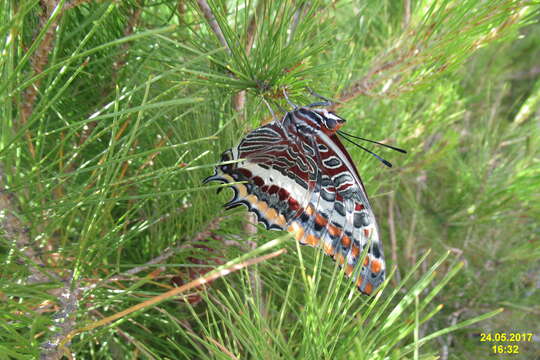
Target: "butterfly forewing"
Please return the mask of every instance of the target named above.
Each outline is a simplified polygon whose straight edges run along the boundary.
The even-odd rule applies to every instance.
[[[234,164],[216,166],[216,173],[205,180],[231,183],[235,197],[225,206],[230,208],[241,204],[248,207],[268,229],[286,230],[294,233],[296,240],[303,244],[322,247],[325,254],[331,256],[343,267],[346,274],[352,278],[361,292],[371,294],[385,278],[385,265],[376,222],[361,180],[351,158],[331,128],[326,127],[327,123],[338,117],[325,111],[317,111],[306,108],[300,108],[289,112],[281,119],[260,127],[247,134],[236,147],[226,151],[222,156],[222,161],[243,159]],[[359,260],[367,247],[367,255],[361,265]]]

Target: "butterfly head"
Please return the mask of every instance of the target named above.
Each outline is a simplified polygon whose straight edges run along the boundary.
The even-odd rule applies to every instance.
[[[220,161],[222,163],[230,161],[235,159],[234,158],[231,149],[229,149],[222,153]],[[233,168],[234,168],[236,164],[234,163],[228,163],[219,165],[218,166],[221,171],[226,174],[230,173]]]
[[[319,118],[318,121],[322,131],[330,135],[333,134],[342,127],[346,120],[331,112],[326,109],[314,109],[313,112],[317,114]]]

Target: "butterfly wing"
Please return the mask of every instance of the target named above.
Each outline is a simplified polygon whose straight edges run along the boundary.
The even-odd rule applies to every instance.
[[[263,223],[267,229],[286,230],[293,219],[299,217],[310,198],[310,193],[316,185],[313,176],[316,171],[312,159],[308,158],[298,142],[286,134],[285,129],[277,122],[272,122],[254,130],[246,135],[237,146],[224,152],[221,158],[221,162],[236,161],[236,163],[217,166],[214,175],[207,178],[204,182],[217,181],[224,183],[230,183],[235,195],[224,207],[228,208],[244,205],[256,214],[259,222]]]
[[[385,278],[385,265],[376,222],[363,185],[350,156],[337,137],[320,132],[315,136],[307,136],[293,127],[285,128],[282,123],[272,122],[248,133],[237,146],[223,153],[222,162],[233,161],[237,163],[216,166],[216,173],[205,180],[229,183],[234,191],[234,198],[224,206],[228,208],[244,205],[257,215],[258,221],[263,223],[267,229],[286,230],[295,234],[296,240],[305,245],[323,247],[325,254],[333,257],[344,269],[346,274],[354,280],[359,290],[366,294],[371,294]],[[367,254],[360,269],[358,266],[364,250],[368,245]]]
[[[314,232],[323,227],[318,233],[325,253],[333,257],[340,265],[344,266],[345,273],[352,277],[360,291],[370,295],[385,279],[385,262],[377,224],[364,187],[357,170],[350,156],[336,135],[327,135],[321,132],[317,138],[323,176],[322,180],[321,197],[315,216],[316,222],[318,226],[313,228]],[[364,249],[367,253],[361,265],[359,263],[363,256]]]

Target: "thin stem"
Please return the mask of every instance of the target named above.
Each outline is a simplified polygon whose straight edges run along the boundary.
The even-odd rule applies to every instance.
[[[226,48],[227,51],[230,55],[231,50],[218,23],[211,9],[206,0],[197,0],[197,3],[209,25],[212,30],[218,39],[221,45]]]

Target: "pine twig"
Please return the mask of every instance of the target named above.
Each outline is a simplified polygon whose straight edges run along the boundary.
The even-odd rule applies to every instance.
[[[107,279],[102,280],[83,288],[84,292],[108,283],[130,279],[137,274],[148,270],[155,265],[164,263],[171,257],[183,250],[192,247],[194,242],[199,242],[212,235],[212,232],[219,228],[220,223],[226,218],[224,217],[217,217],[211,221],[208,225],[206,225],[204,230],[196,234],[190,242],[184,242],[175,246],[168,248],[158,256],[139,266],[134,267],[122,273],[113,276]]]
[[[183,249],[191,247],[193,243],[185,243],[169,249],[157,257],[140,266],[132,268],[123,273],[89,286],[81,287],[77,285],[72,288],[72,280],[68,281],[58,296],[60,305],[60,309],[54,316],[54,324],[59,330],[49,338],[50,339],[42,344],[41,360],[56,360],[61,358],[67,350],[68,343],[64,343],[61,348],[59,345],[64,338],[74,329],[76,320],[74,314],[78,307],[78,298],[87,291],[107,283],[128,279],[134,275],[144,271],[153,266],[164,262],[169,258]],[[206,228],[206,230],[200,232],[194,238],[195,241],[200,241],[209,236],[213,230],[217,229],[223,218],[219,217],[211,222]]]
[[[246,46],[245,48],[246,56],[249,56],[255,39],[255,35],[257,31],[257,19],[262,11],[264,7],[266,0],[259,0],[258,4],[257,4],[255,12],[252,16],[249,23],[247,30],[246,39]]]
[[[63,9],[59,9],[59,13],[51,23],[44,36],[41,42],[32,56],[30,60],[34,74],[37,76],[43,72],[48,63],[50,54],[56,37],[56,30],[62,17],[65,12],[80,5],[89,0],[76,0],[71,3],[65,4]],[[38,90],[42,79],[38,77],[35,82],[26,88],[23,93],[22,98],[20,116],[20,120],[21,126],[24,126],[32,115],[38,95]],[[41,0],[40,2],[43,12],[40,18],[40,30],[44,27],[58,6],[60,6],[61,0]],[[33,158],[37,155],[32,140],[32,136],[29,130],[24,133],[27,140],[29,150]]]
[[[232,360],[238,360],[238,358],[228,349],[222,344],[216,340],[211,337],[207,336],[205,338],[217,347]]]
[[[143,265],[128,270],[119,276],[131,276],[146,270],[150,267],[164,262],[169,258],[177,253],[182,250],[192,247],[194,243],[200,242],[206,238],[210,237],[213,232],[218,229],[224,217],[217,217],[210,222],[206,227],[205,225],[205,230],[198,233],[192,238],[190,242],[185,242],[179,245],[177,245],[164,251],[162,254],[149,261]]]
[[[411,17],[411,1],[409,0],[403,0],[404,13],[403,24],[403,28],[405,29],[409,26]]]
[[[310,6],[308,2],[304,3],[301,3],[298,8],[295,12],[293,18],[293,20],[289,29],[289,35],[288,33],[287,43],[290,43],[296,31],[296,29],[300,21],[300,18],[304,15],[306,11],[308,6]]]
[[[41,42],[30,60],[34,74],[38,75],[42,73],[48,63],[49,57],[53,44],[57,27],[62,14],[60,13],[49,26]],[[38,91],[41,81],[39,77],[35,82],[26,88],[23,92],[20,113],[20,126],[24,127],[32,115],[33,111],[38,95]],[[56,7],[60,4],[60,0],[42,0],[40,3],[44,13],[40,16],[40,30],[45,26],[48,20],[53,14]],[[29,151],[32,157],[35,158],[36,152],[32,139],[32,133],[27,129],[24,134],[27,141]]]
[[[64,344],[62,347],[59,346],[62,340],[75,328],[76,322],[76,315],[79,305],[78,300],[82,291],[77,282],[73,287],[73,277],[71,277],[69,281],[66,281],[58,296],[57,295],[60,308],[53,317],[53,325],[55,329],[58,329],[48,340],[41,344],[41,351],[40,360],[60,360],[66,352],[69,343]]]
[[[147,357],[144,358],[153,360],[156,359],[145,347],[141,345],[140,341],[139,341],[127,332],[126,332],[119,328],[115,329],[115,330],[118,335],[126,340],[130,344]],[[106,316],[94,308],[93,310],[89,311],[97,317],[102,318]],[[131,319],[129,319],[130,322],[142,328],[148,332],[151,331],[147,328],[142,326],[141,324],[137,323]],[[135,359],[140,357],[135,354],[131,354]]]
[[[227,42],[219,25],[211,9],[206,0],[196,0],[204,16],[212,30],[220,42],[227,50],[230,54],[231,52]],[[257,13],[261,11],[264,4],[264,0],[260,0],[256,10],[251,19],[248,28],[247,39],[248,39],[245,50],[246,55],[249,55],[253,43],[256,30],[256,21]],[[232,101],[234,110],[238,113],[238,119],[242,119],[242,113],[245,107],[246,95],[245,89],[233,95]],[[247,234],[252,234],[256,233],[256,220],[248,213],[246,220],[245,230]]]
[[[285,248],[271,253],[244,261],[238,264],[230,265],[220,270],[216,269],[203,277],[199,278],[177,288],[175,288],[155,297],[112,315],[69,333],[63,340],[60,345],[61,347],[70,342],[73,337],[80,333],[90,331],[99,327],[104,326],[135,312],[160,303],[170,298],[185,292],[191,289],[199,287],[220,278],[242,269],[262,262],[281,255],[286,252]]]
[[[6,238],[12,242],[12,247],[20,250],[28,260],[28,265],[31,275],[27,280],[28,284],[47,282],[52,278],[57,278],[56,275],[44,272],[40,267],[44,267],[44,263],[38,255],[38,253],[33,247],[28,228],[24,225],[15,214],[21,213],[19,207],[16,203],[16,199],[15,195],[5,188],[3,184],[6,183],[4,170],[0,163],[0,228],[4,233]]]
[[[197,0],[197,3],[209,25],[223,47],[225,47],[228,53],[230,54],[231,50],[218,23],[217,22],[215,17],[211,9],[206,0]]]
[[[179,24],[186,24],[185,16],[186,14],[186,5],[185,0],[178,0],[177,6],[177,10],[179,22]]]
[[[470,56],[479,48],[502,37],[515,25],[529,13],[530,7],[524,3],[514,5],[512,1],[490,4],[482,7],[482,11],[470,11],[470,16],[463,17],[457,24],[448,25],[455,28],[450,32],[439,31],[440,26],[445,20],[434,21],[427,24],[411,25],[410,0],[404,0],[404,32],[395,44],[388,50],[375,57],[377,59],[365,75],[343,92],[339,98],[340,102],[346,102],[360,95],[365,95],[373,97],[395,97],[402,93],[410,91],[433,78],[445,72],[453,66],[462,62],[465,56]],[[461,54],[447,54],[440,50],[450,46],[455,46],[455,41],[461,37],[463,41],[462,47],[467,50]],[[489,22],[510,11],[510,15],[500,24]],[[443,11],[450,13],[457,7],[443,5],[435,11]],[[491,29],[483,34],[475,31],[481,26],[491,25]],[[421,72],[412,80],[406,80],[408,74],[412,74],[417,70]],[[372,90],[380,88],[378,92]]]
[[[259,0],[254,13],[251,18],[247,30],[246,38],[247,40],[245,50],[246,56],[249,56],[254,42],[255,36],[257,29],[257,18],[262,11],[265,4],[265,0]],[[237,93],[233,98],[233,105],[235,110],[238,114],[239,118],[243,119],[243,115],[242,113],[245,106],[246,94],[244,90]],[[255,215],[251,213],[246,213],[246,222],[244,227],[244,231],[249,235],[253,235],[257,233],[257,226],[256,228],[257,220]],[[254,244],[251,244],[252,249]]]

